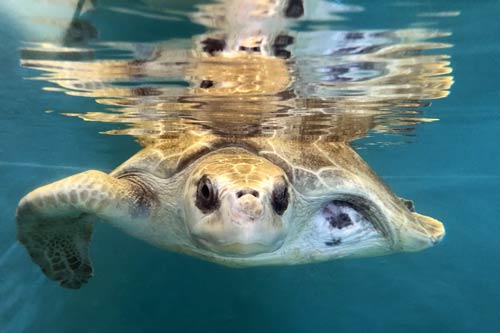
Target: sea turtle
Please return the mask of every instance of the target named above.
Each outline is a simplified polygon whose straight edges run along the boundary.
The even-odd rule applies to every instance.
[[[186,131],[181,135],[163,139],[146,147],[109,174],[93,169],[36,189],[21,200],[17,210],[17,238],[27,249],[31,257],[49,278],[58,281],[63,287],[78,288],[92,276],[93,271],[88,252],[94,221],[100,220],[111,224],[131,235],[161,248],[194,256],[224,265],[240,267],[262,265],[300,264],[339,258],[379,255],[402,251],[416,251],[432,246],[441,240],[444,234],[443,225],[435,219],[415,213],[411,205],[394,194],[347,143],[324,140],[284,140],[278,136],[245,138],[223,137],[200,131]]]

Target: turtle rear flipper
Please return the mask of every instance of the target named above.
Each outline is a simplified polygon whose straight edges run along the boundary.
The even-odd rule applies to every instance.
[[[112,221],[122,219],[136,206],[133,194],[134,192],[133,184],[123,179],[118,179],[98,171],[88,171],[39,188],[26,195],[20,202],[17,211],[17,238],[27,249],[33,261],[39,265],[47,277],[58,282],[64,287],[78,289],[94,275],[88,251],[94,222],[98,219]]]

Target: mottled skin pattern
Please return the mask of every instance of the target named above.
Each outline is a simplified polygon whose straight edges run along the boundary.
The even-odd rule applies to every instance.
[[[69,288],[78,288],[92,276],[92,267],[88,254],[93,222],[97,220],[110,223],[133,236],[170,251],[180,252],[230,266],[247,266],[277,264],[295,264],[339,258],[386,254],[399,251],[415,251],[434,245],[444,236],[444,228],[440,222],[414,212],[383,183],[357,154],[345,143],[332,143],[319,139],[312,141],[284,141],[277,138],[252,138],[240,139],[222,138],[203,132],[186,132],[183,136],[164,139],[142,150],[108,175],[98,171],[88,171],[34,190],[21,200],[17,211],[18,238],[48,277]]]
[[[93,225],[96,218],[107,220],[132,204],[127,201],[133,191],[132,187],[126,182],[110,177],[106,174],[98,171],[88,171],[67,178],[49,185],[41,187],[35,190],[21,200],[17,214],[18,227],[17,231],[19,241],[26,245],[33,260],[39,264],[44,272],[49,278],[59,281],[63,287],[75,288],[86,282],[92,275],[92,267],[88,254],[88,247],[91,237]]]

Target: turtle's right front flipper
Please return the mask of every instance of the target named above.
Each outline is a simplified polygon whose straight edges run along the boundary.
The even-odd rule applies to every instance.
[[[72,288],[80,288],[82,284],[87,282],[92,275],[92,266],[88,252],[93,226],[96,219],[108,220],[115,220],[126,217],[137,205],[136,195],[137,190],[131,182],[123,179],[118,179],[102,172],[90,170],[64,179],[37,189],[27,195],[21,200],[17,209],[17,236],[19,240],[27,249],[33,261],[39,265],[46,276],[59,282],[63,287]]]

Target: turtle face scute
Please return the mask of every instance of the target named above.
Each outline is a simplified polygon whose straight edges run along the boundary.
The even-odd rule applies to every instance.
[[[281,246],[286,235],[288,226],[285,218],[291,209],[290,201],[291,190],[284,171],[264,158],[257,156],[239,148],[232,148],[219,151],[215,154],[210,154],[201,159],[192,170],[186,185],[184,205],[187,226],[191,237],[199,246],[222,256],[245,256],[274,251]]]

